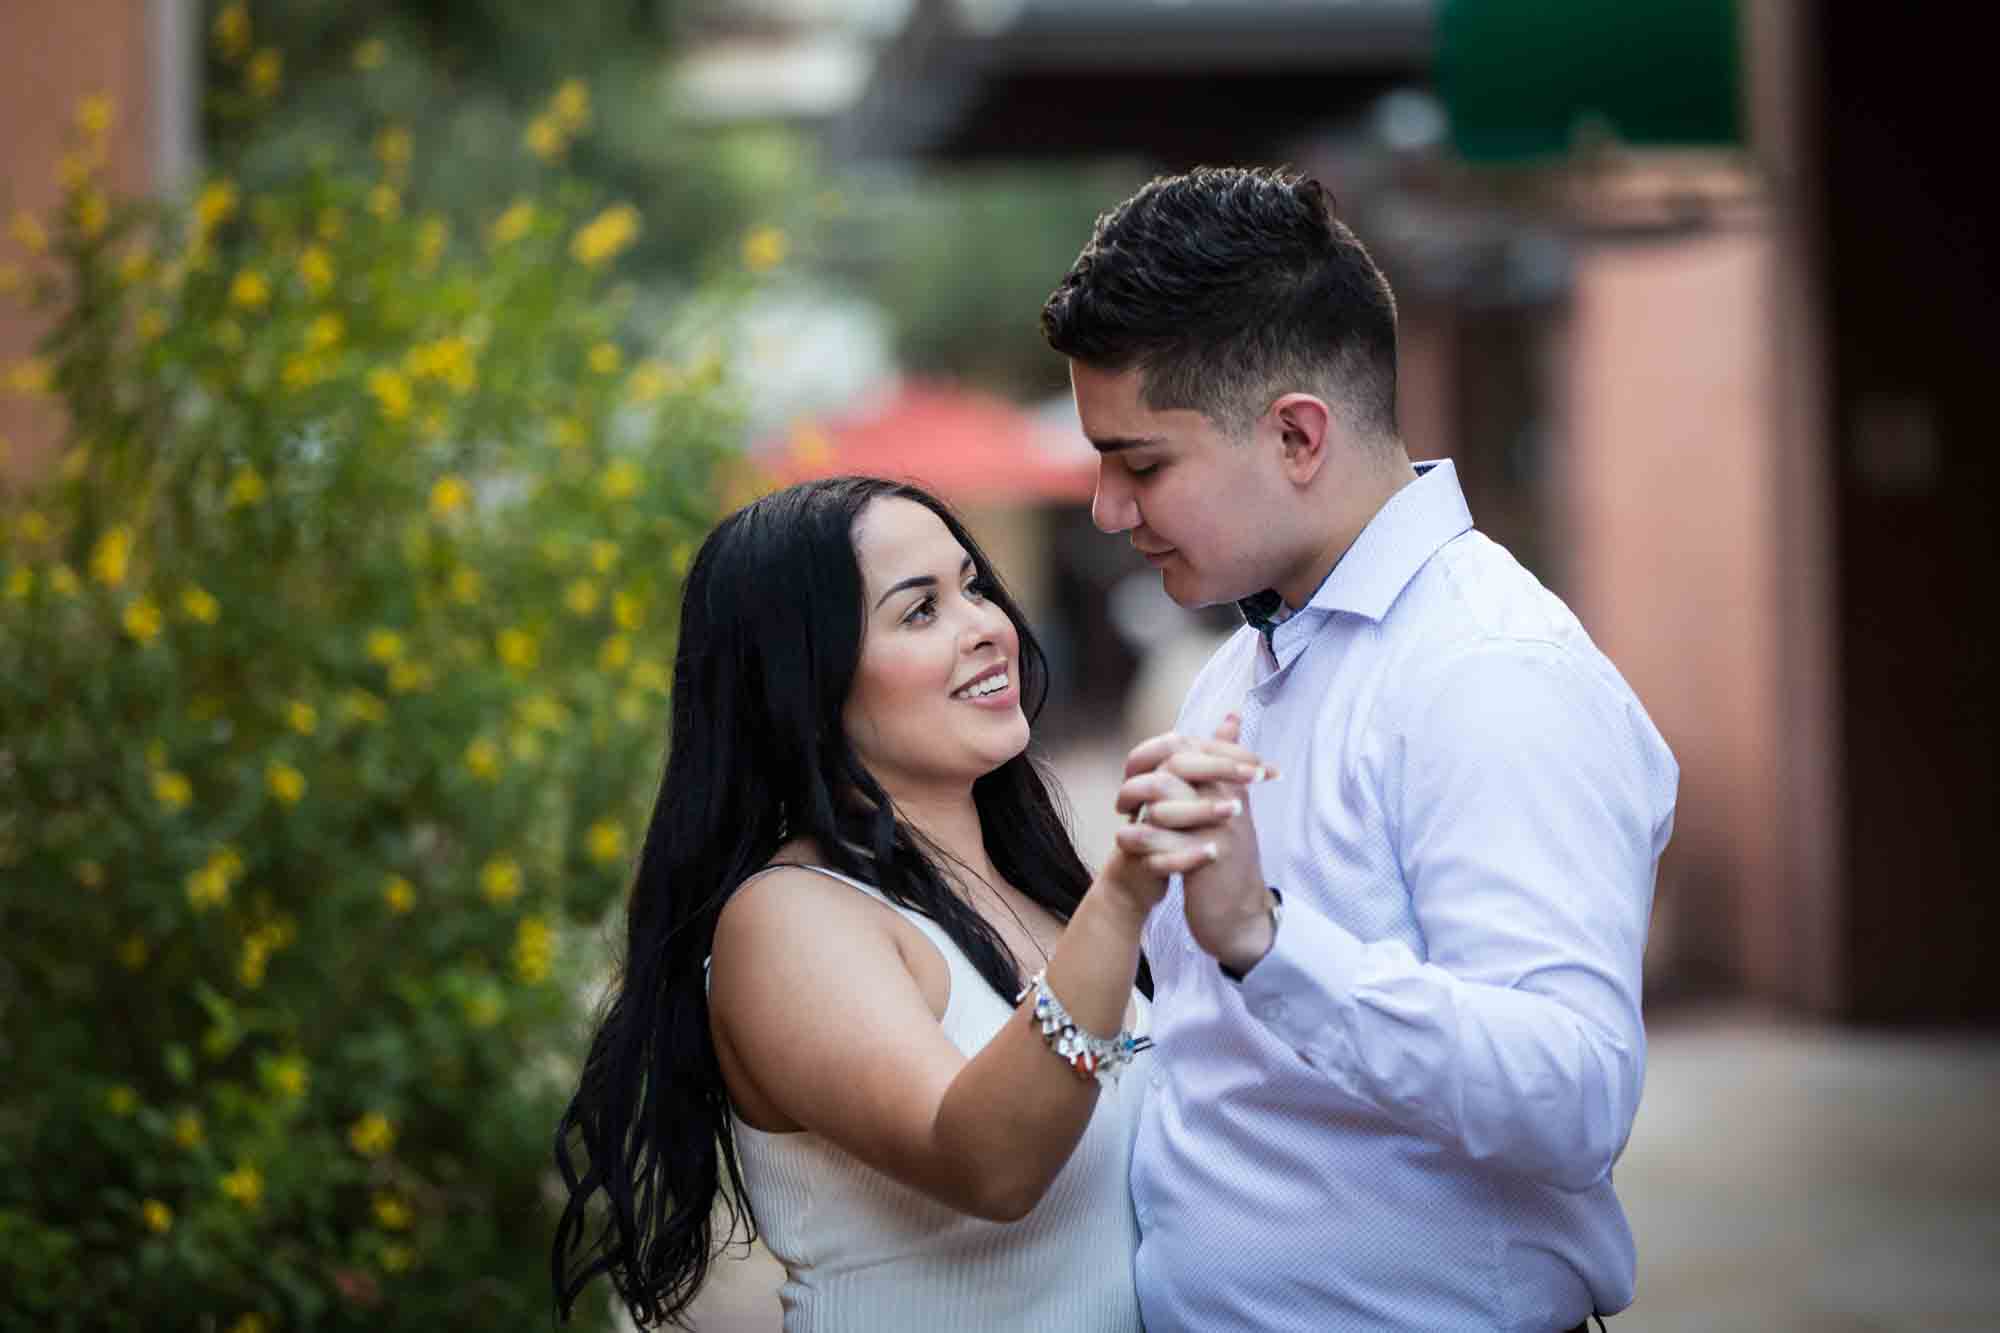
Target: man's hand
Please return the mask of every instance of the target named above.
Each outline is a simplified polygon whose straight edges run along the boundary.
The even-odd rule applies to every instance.
[[[1163,845],[1160,830],[1197,826],[1204,845],[1199,865],[1174,865],[1183,875],[1186,919],[1197,944],[1232,972],[1244,973],[1268,952],[1274,939],[1270,910],[1271,895],[1262,877],[1255,829],[1247,799],[1248,785],[1277,775],[1238,743],[1240,720],[1232,713],[1208,740],[1200,741],[1170,733],[1144,741],[1129,754],[1116,806],[1123,813],[1145,812],[1145,822],[1128,825],[1117,833],[1119,848],[1132,856],[1144,855]],[[1171,845],[1177,850],[1188,835],[1175,834]]]

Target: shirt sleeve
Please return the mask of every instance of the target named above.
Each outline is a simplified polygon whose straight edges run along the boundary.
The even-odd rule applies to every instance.
[[[1643,1083],[1644,1037],[1640,1008],[1641,962],[1659,852],[1671,825],[1674,762],[1636,702],[1550,645],[1509,643],[1469,652],[1433,675],[1389,740],[1381,795],[1427,957],[1420,959],[1400,940],[1365,940],[1290,897],[1273,948],[1246,976],[1241,992],[1251,1012],[1342,1091],[1451,1150],[1565,1190],[1586,1190],[1606,1177],[1629,1136]]]

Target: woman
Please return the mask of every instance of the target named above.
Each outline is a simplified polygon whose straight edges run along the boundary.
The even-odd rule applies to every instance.
[[[1094,880],[1076,853],[1049,787],[1028,756],[1029,722],[1046,685],[1042,652],[968,533],[938,501],[907,485],[849,477],[791,487],[730,516],[701,547],[685,588],[669,759],[629,905],[626,966],[556,1140],[570,1199],[557,1232],[553,1276],[564,1316],[592,1276],[606,1272],[638,1323],[681,1322],[707,1274],[717,1196],[785,1263],[785,1329],[1138,1329],[1130,1260],[1137,1243],[1125,1180],[1141,1078],[1109,1083],[1141,1043],[1139,930],[1169,876],[1215,856],[1209,836],[1241,806],[1182,785],[1118,834],[1118,849]],[[600,1192],[610,1215],[588,1236],[585,1211]]]

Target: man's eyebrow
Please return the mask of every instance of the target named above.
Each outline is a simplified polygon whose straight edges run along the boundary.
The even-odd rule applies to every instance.
[[[933,575],[919,575],[904,579],[888,588],[877,601],[875,609],[879,609],[889,598],[902,591],[914,588],[931,588],[936,586],[938,581]],[[968,554],[963,560],[960,567],[961,574],[974,567],[974,562]]]
[[[1108,437],[1101,439],[1092,438],[1090,442],[1099,454],[1110,454],[1137,448],[1157,446],[1165,444],[1164,439],[1157,437]]]

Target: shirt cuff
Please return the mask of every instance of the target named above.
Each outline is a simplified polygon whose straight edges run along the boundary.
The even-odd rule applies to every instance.
[[[1366,945],[1349,931],[1293,899],[1288,899],[1270,951],[1247,972],[1239,988],[1247,1009],[1291,1048],[1318,1064],[1332,1055],[1328,1048],[1341,1008],[1349,1002],[1350,991],[1365,958]]]

